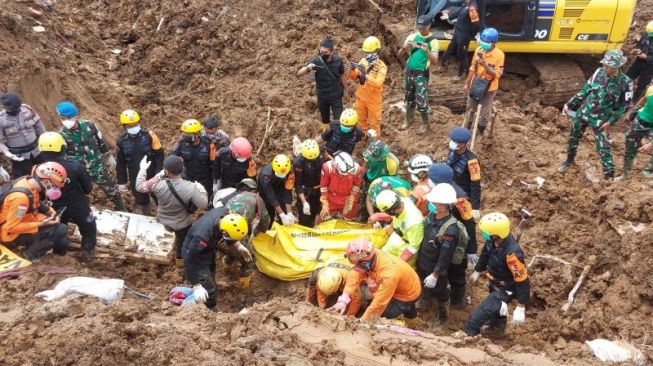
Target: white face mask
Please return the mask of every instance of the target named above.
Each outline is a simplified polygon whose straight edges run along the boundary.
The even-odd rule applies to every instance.
[[[421,181],[418,176],[414,175],[416,174],[411,174],[411,180],[416,183],[422,182]]]
[[[237,161],[241,163],[246,162],[247,160],[247,158],[236,158]]]
[[[76,122],[76,120],[75,120],[65,119],[67,120],[62,120],[62,122],[63,126],[67,129],[69,129],[73,128]]]
[[[451,140],[449,142],[449,149],[452,150],[456,150],[458,147],[457,143]]]
[[[139,126],[135,126],[126,129],[127,133],[131,135],[135,135],[139,133],[141,131],[141,127]]]
[[[275,173],[275,176],[281,179],[283,179],[288,175],[286,174],[281,174]]]

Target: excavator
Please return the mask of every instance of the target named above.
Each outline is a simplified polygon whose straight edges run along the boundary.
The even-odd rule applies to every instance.
[[[636,5],[636,0],[477,0],[480,30],[494,26],[499,32],[499,46],[506,54],[506,73],[525,77],[538,75],[538,93],[542,102],[549,105],[560,106],[582,87],[586,77],[578,64],[574,61],[575,55],[597,55],[611,49],[620,48],[626,39]],[[452,85],[447,78],[431,78],[430,97],[435,105],[446,105],[454,112],[464,111],[466,100],[458,85]],[[401,45],[407,35],[414,31],[415,16],[401,23],[384,22],[390,44]],[[440,51],[446,50],[453,31],[453,25],[438,16],[432,26],[432,33],[440,41]],[[431,0],[417,0],[415,15],[427,14]],[[459,6],[464,0],[449,0],[445,8]],[[471,41],[469,47],[470,53],[477,48],[476,41]]]

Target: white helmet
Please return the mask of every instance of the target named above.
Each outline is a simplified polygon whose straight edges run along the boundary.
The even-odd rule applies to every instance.
[[[450,184],[446,183],[441,183],[434,186],[430,192],[425,196],[426,200],[432,203],[445,204],[453,204],[457,201],[457,196],[454,188]]]
[[[407,169],[409,173],[413,174],[417,174],[421,172],[428,172],[429,167],[433,164],[433,160],[429,156],[422,154],[415,154],[410,160],[406,162]]]
[[[356,169],[356,165],[351,155],[345,152],[341,151],[337,151],[334,155],[334,161],[337,171],[342,175],[354,174]]]

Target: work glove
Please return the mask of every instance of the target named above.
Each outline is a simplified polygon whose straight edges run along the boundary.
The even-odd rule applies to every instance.
[[[322,221],[326,221],[330,218],[329,211],[329,204],[327,200],[325,199],[321,199],[322,207],[320,213],[320,219],[321,217]]]
[[[475,283],[479,280],[480,276],[480,272],[475,271],[471,274],[470,279],[473,283]]]
[[[353,205],[355,200],[355,196],[353,195],[351,195],[346,199],[345,204],[343,210],[343,215],[347,216],[352,210],[353,209]]]
[[[309,203],[306,200],[303,204],[302,211],[304,215],[310,216],[311,212],[311,208]]]
[[[517,306],[513,313],[512,324],[516,326],[522,325],[525,321],[525,307],[523,306]]]
[[[108,166],[111,170],[115,170],[117,163],[113,155],[108,155],[107,162]]]
[[[293,151],[293,155],[295,156],[299,156],[301,153],[301,145],[302,141],[295,135],[294,134],[292,141]]]
[[[293,224],[294,222],[293,217],[290,216],[290,214],[283,213],[279,215],[279,216],[284,226],[289,226]]]
[[[376,223],[375,221],[373,225],[372,225],[374,229],[380,229],[382,228],[382,224],[380,222],[376,221]]]
[[[163,178],[165,174],[165,170],[163,168],[161,171],[154,175],[159,178]]]
[[[438,277],[431,273],[429,276],[424,279],[423,283],[426,288],[435,288],[435,287],[437,283]]]
[[[293,222],[294,223],[298,222],[298,220],[291,211],[287,214]]]
[[[20,157],[14,154],[9,151],[5,151],[4,154],[6,157],[14,161],[22,161],[25,159],[22,157]]]
[[[508,306],[506,302],[502,302],[501,305],[501,307],[499,313],[500,316],[505,317],[508,315]]]
[[[11,180],[11,177],[9,173],[2,167],[0,167],[0,181],[1,179],[2,183],[7,182]]]
[[[238,243],[237,251],[241,256],[247,263],[250,263],[253,259],[251,252],[243,245],[240,243]]]
[[[117,184],[117,189],[120,193],[124,193],[128,192],[128,188],[126,184],[119,184],[118,186]]]
[[[148,159],[147,155],[146,157],[145,155],[142,160],[141,160],[139,164],[139,168],[142,170],[146,170],[150,167],[151,163]]]
[[[467,254],[468,260],[468,264],[473,268],[475,267],[479,259],[479,258],[478,254],[474,253],[470,254]]]
[[[200,183],[198,182],[194,182],[194,184],[196,188],[199,192],[203,194],[207,194],[205,187]]]
[[[472,210],[473,219],[477,222],[480,220],[480,210]]]
[[[377,134],[375,130],[373,129],[369,129],[366,134],[369,138],[373,139],[377,137]]]
[[[351,300],[349,296],[345,293],[342,294],[342,295],[338,297],[336,304],[332,306],[329,310],[342,314],[345,312],[347,306]]]
[[[566,103],[563,107],[562,111],[561,112],[562,115],[567,115],[567,114],[569,110],[569,108],[567,104]]]
[[[198,284],[193,287],[193,294],[196,301],[196,303],[205,303],[208,298],[208,293],[204,287],[200,284]]]
[[[218,191],[220,189],[221,185],[221,180],[219,179],[215,181],[214,180],[213,187],[213,191],[214,193]]]

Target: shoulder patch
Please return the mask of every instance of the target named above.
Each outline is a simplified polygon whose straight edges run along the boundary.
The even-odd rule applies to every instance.
[[[470,175],[471,182],[472,181],[479,181],[481,178],[481,174],[480,165],[477,159],[472,159],[468,161],[468,168]]]
[[[151,138],[151,146],[153,150],[158,150],[162,148],[162,146],[159,139],[155,133],[151,130],[148,131],[148,132]]]
[[[528,279],[528,273],[525,264],[520,261],[515,254],[509,254],[506,258],[506,263],[512,274],[516,282],[522,282]]]
[[[16,217],[19,218],[23,218],[25,215],[27,211],[28,207],[24,205],[19,205],[16,213]]]

